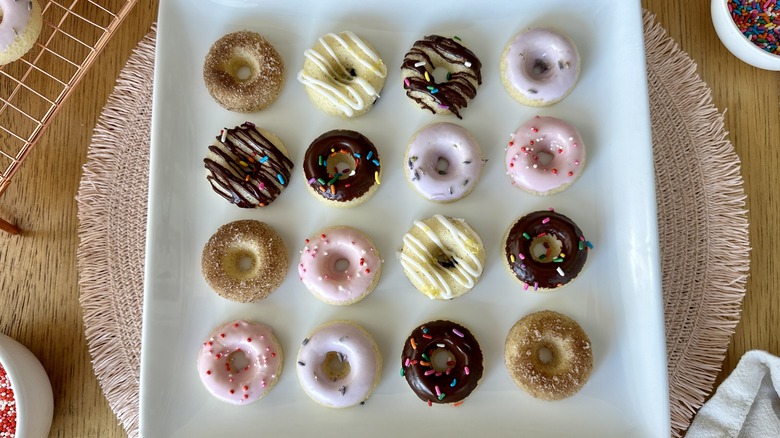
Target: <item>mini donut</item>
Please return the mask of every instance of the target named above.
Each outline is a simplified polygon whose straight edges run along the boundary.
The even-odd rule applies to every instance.
[[[577,393],[589,379],[593,365],[591,344],[587,335],[576,321],[562,314],[552,311],[540,311],[525,316],[510,329],[505,342],[505,365],[513,381],[522,389],[536,398],[552,401],[567,398]],[[549,360],[543,354],[550,352]]]
[[[373,291],[380,277],[382,265],[382,260],[371,239],[359,230],[345,226],[337,226],[323,229],[307,239],[301,254],[298,271],[302,283],[315,297],[327,303],[337,305],[348,305],[360,301]],[[345,266],[339,266],[342,262]]]
[[[263,129],[258,129],[249,121],[232,129],[224,128],[217,137],[214,144],[209,146],[207,157],[203,160],[207,173],[207,179],[215,192],[231,203],[242,208],[254,208],[267,206],[276,199],[289,184],[293,164],[282,141],[273,134]]]
[[[259,111],[271,104],[277,99],[283,85],[285,72],[283,59],[273,46],[263,36],[246,30],[225,35],[214,43],[206,57],[203,70],[204,81],[211,96],[222,106],[231,111],[246,113]],[[244,70],[249,71],[245,78],[242,74]]]
[[[216,328],[203,343],[200,349],[197,362],[198,374],[206,389],[215,397],[222,401],[237,405],[251,403],[265,396],[278,382],[282,368],[283,360],[282,348],[270,328],[264,324],[238,320]]]
[[[42,12],[37,0],[0,0],[0,65],[7,64],[20,58],[34,46],[42,29]]]
[[[303,170],[310,192],[317,198],[332,206],[341,207],[354,207],[366,201],[375,193],[381,182],[382,169],[379,154],[373,143],[365,136],[357,132],[349,130],[331,130],[321,135],[310,144],[304,156]]]
[[[455,40],[436,35],[431,35],[415,42],[404,58],[401,69],[403,82],[406,95],[421,107],[435,114],[454,114],[461,120],[460,110],[468,105],[468,102],[476,96],[478,87],[482,82],[480,61],[475,54]],[[435,68],[444,68],[448,73],[446,80],[438,83],[433,76]]]
[[[484,369],[484,358],[479,344],[470,331],[461,325],[448,320],[434,320],[426,323],[416,328],[406,340],[401,357],[401,373],[414,393],[422,400],[430,404],[451,404],[460,402],[470,395],[480,382]]]
[[[298,73],[297,80],[303,84],[310,99],[318,108],[329,114],[346,118],[356,117],[370,110],[377,99],[384,85],[387,72],[386,66],[372,46],[350,31],[344,31],[337,34],[329,33],[319,38],[314,47],[305,51],[305,58],[303,69]]]
[[[584,167],[586,158],[586,148],[576,128],[563,120],[552,117],[541,117],[537,116],[521,125],[512,135],[506,149],[505,160],[507,172],[511,179],[512,184],[530,193],[541,196],[554,194],[566,189],[578,179]]]
[[[372,393],[379,381],[381,373],[382,360],[377,344],[369,333],[352,321],[332,321],[319,326],[302,342],[297,359],[297,375],[304,392],[314,401],[324,406],[334,408],[344,408],[363,403]]]
[[[431,299],[442,300],[453,299],[466,293],[474,287],[482,274],[485,260],[485,253],[482,241],[475,231],[462,219],[446,217],[438,214],[428,219],[414,221],[414,225],[403,237],[403,246],[398,257],[405,274],[415,288]]]
[[[511,95],[522,104],[533,106],[548,106],[558,102],[567,96],[575,86],[580,72],[580,58],[576,45],[566,36],[552,29],[546,28],[531,28],[518,34],[507,43],[502,55],[500,65],[502,82]]]
[[[467,129],[451,123],[437,123],[422,128],[411,139],[405,154],[405,174],[415,190],[426,199],[438,202],[452,202],[467,196],[474,188],[479,178],[483,163],[480,146]],[[442,168],[442,162],[446,166],[446,170]]]
[[[209,239],[202,252],[202,272],[208,284],[221,296],[232,301],[244,303],[253,302],[267,297],[280,285],[286,275],[288,261],[286,245],[279,234],[268,224],[254,220],[238,220],[221,226],[213,236]]]
[[[522,283],[525,291],[531,287],[535,290],[548,290],[565,286],[578,276],[585,263],[592,244],[586,240],[580,228],[569,218],[553,211],[544,210],[530,213],[520,218],[509,228],[504,238],[504,256],[505,264],[512,275]]]

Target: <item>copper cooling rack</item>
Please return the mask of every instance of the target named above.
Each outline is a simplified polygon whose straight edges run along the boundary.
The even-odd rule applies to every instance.
[[[39,137],[55,115],[65,100],[84,75],[117,28],[138,0],[38,0],[43,10],[43,28],[35,46],[21,59],[0,67],[0,162],[0,197],[5,192]],[[15,234],[20,230],[6,221],[0,218],[0,229]]]

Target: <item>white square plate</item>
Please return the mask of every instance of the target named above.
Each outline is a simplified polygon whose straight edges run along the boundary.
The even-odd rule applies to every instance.
[[[391,2],[368,0],[279,2],[238,0],[165,0],[160,5],[153,119],[141,382],[141,431],[148,437],[241,436],[370,436],[486,434],[490,436],[541,436],[658,437],[669,435],[668,394],[652,156],[640,2],[635,0],[459,2],[435,0],[423,2]],[[522,316],[541,309],[557,310],[576,319],[591,338],[595,364],[589,381],[577,395],[559,402],[538,401],[514,386],[503,364],[503,344],[509,328]],[[301,341],[316,326],[331,319],[353,319],[375,336],[385,363],[380,384],[365,405],[343,410],[327,409],[308,399],[298,384],[294,361]],[[376,47],[390,70],[382,96],[369,114],[347,122],[324,114],[313,106],[295,77],[303,62],[303,53],[322,33],[351,29]],[[195,364],[198,348],[214,327],[237,318],[259,320],[273,326],[287,356],[279,384],[263,399],[247,406],[230,406],[211,397],[199,381]],[[289,187],[269,208],[247,211],[230,205],[210,190],[202,163],[207,147],[223,127],[232,127],[248,120],[272,131],[284,141],[296,167]],[[413,221],[438,213],[465,218],[480,235],[488,252],[484,275],[472,292],[449,302],[432,302],[410,286],[394,256]],[[287,243],[291,265],[283,285],[267,299],[253,304],[230,303],[212,292],[200,273],[200,253],[207,239],[222,224],[242,218],[256,218],[275,226]],[[399,373],[401,349],[408,334],[416,325],[440,317],[461,322],[478,337],[486,357],[483,381],[462,406],[428,406],[415,397]],[[545,294],[526,291],[502,267],[501,240],[508,225],[527,212],[552,207],[573,219],[596,246],[578,279],[564,289]],[[386,263],[377,289],[362,302],[342,309],[319,302],[301,285],[295,269],[304,238],[325,226],[339,224],[355,226],[372,236]],[[258,113],[246,115],[225,111],[209,97],[202,79],[203,60],[212,43],[225,34],[242,29],[258,31],[276,46],[286,62],[286,82],[277,103]],[[577,43],[583,59],[581,78],[570,96],[553,107],[534,109],[513,101],[499,79],[499,58],[507,41],[521,29],[544,24],[564,30]],[[509,132],[536,114],[565,118],[579,129],[588,148],[588,162],[582,177],[568,190],[550,197],[533,197],[511,186],[502,161]],[[466,126],[480,142],[487,162],[474,192],[462,201],[444,205],[428,202],[413,193],[402,172],[404,148],[414,132],[429,123],[447,120]],[[415,106],[402,89],[399,64],[415,40],[433,33],[459,37],[483,62],[483,83],[476,98],[462,112],[464,119],[433,115]],[[306,147],[317,135],[336,127],[360,131],[377,145],[385,170],[381,186],[373,199],[354,209],[329,208],[309,194],[300,167]]]

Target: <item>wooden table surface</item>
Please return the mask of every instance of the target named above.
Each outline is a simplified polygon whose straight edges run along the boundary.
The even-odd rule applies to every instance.
[[[78,297],[76,251],[78,245],[76,196],[81,172],[94,125],[118,74],[131,51],[156,19],[157,1],[141,0],[46,132],[0,202],[0,216],[17,224],[25,230],[22,236],[0,235],[0,331],[15,338],[30,348],[42,362],[52,381],[55,399],[55,410],[51,436],[64,437],[125,436],[96,382],[87,349]],[[780,198],[776,195],[780,186],[780,73],[758,70],[735,59],[719,42],[710,21],[709,0],[642,0],[643,6],[656,14],[658,20],[698,65],[700,75],[712,89],[715,106],[725,113],[727,131],[741,161],[749,211],[752,263],[741,321],[731,341],[718,383],[732,370],[743,353],[751,349],[763,349],[780,356],[780,269],[773,264],[780,261]]]

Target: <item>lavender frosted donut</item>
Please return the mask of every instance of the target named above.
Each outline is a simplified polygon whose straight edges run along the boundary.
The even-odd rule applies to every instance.
[[[327,407],[338,408],[350,407],[366,400],[378,384],[381,373],[382,359],[375,341],[367,332],[355,323],[350,321],[332,321],[317,328],[302,342],[297,359],[297,372],[300,383],[307,395],[318,403]]]
[[[436,123],[423,128],[414,135],[407,148],[405,158],[405,172],[414,189],[426,199],[438,202],[450,202],[463,198],[471,192],[479,178],[483,162],[481,156],[481,148],[469,131],[462,127],[451,123]]]
[[[369,237],[357,229],[345,226],[338,226],[324,229],[307,239],[301,254],[298,270],[301,281],[314,296],[327,303],[337,305],[348,305],[362,300],[374,289],[380,277],[382,259]]]
[[[576,128],[563,120],[552,117],[541,117],[537,116],[523,124],[513,133],[506,149],[505,161],[507,172],[511,179],[512,184],[536,195],[550,195],[564,190],[578,179],[584,166],[586,157],[585,147]]]
[[[580,69],[580,57],[576,46],[568,37],[552,29],[546,28],[532,28],[519,33],[510,40],[503,52],[500,65],[502,82],[511,95],[521,103],[532,106],[548,106],[558,102],[568,95],[578,80]]]
[[[32,48],[36,42],[42,28],[42,12],[37,0],[20,1],[16,0],[0,0],[0,65],[7,64],[20,58]]]

